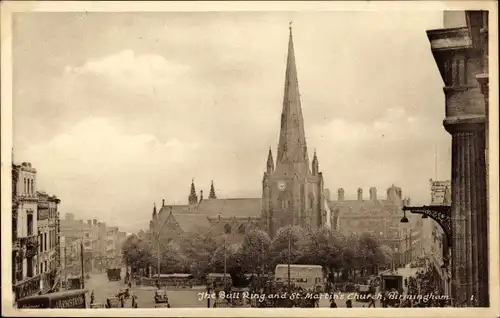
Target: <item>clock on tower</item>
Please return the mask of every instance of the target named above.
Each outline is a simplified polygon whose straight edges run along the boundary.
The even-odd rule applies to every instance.
[[[279,181],[278,184],[278,189],[281,191],[285,190],[286,186],[285,182],[281,181]]]

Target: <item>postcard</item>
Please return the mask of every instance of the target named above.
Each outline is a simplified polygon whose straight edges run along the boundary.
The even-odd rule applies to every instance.
[[[353,317],[392,316],[492,317],[499,316],[498,185],[498,50],[497,7],[493,1],[389,2],[139,2],[37,2],[7,1],[2,3],[2,312],[9,316],[102,316]]]

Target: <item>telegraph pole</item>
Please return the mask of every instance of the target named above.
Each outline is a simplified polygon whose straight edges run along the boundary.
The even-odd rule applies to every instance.
[[[288,284],[288,297],[290,297],[291,289],[291,248],[291,235],[292,229],[293,228],[289,227],[288,238],[288,262],[287,266]]]
[[[160,285],[160,271],[161,267],[160,254],[160,249],[159,234],[157,237],[157,282],[158,288]]]
[[[226,281],[227,265],[227,261],[226,242],[226,235],[224,235],[224,291],[226,291]]]
[[[83,241],[80,242],[80,247],[81,253],[80,251],[81,261],[81,288],[84,289],[85,287],[85,278],[84,271],[85,273],[84,264],[84,254]]]

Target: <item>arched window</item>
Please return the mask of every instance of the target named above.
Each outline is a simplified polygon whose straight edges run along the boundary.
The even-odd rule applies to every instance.
[[[244,224],[241,224],[238,228],[238,233],[241,234],[245,234],[245,231],[246,229]]]
[[[311,208],[311,210],[314,206],[314,198],[313,194],[309,194],[309,208]]]
[[[225,234],[230,234],[231,232],[231,226],[228,224],[227,223],[224,227],[224,230]]]

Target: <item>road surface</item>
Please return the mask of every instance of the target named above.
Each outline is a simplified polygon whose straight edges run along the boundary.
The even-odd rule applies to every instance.
[[[94,291],[95,303],[105,304],[107,297],[111,297],[117,294],[120,289],[127,287],[123,281],[117,281],[109,282],[106,273],[94,273],[85,283],[85,287],[89,290]],[[176,290],[166,290],[171,308],[207,308],[207,299],[199,300],[199,293],[206,291],[202,286],[196,289]],[[137,296],[138,304],[138,308],[155,308],[154,297],[156,287],[134,287],[129,291]],[[330,301],[323,296],[318,305],[323,308],[330,308]],[[343,299],[337,299],[336,302],[338,308],[346,307],[345,302],[347,298],[347,294],[343,294]],[[352,300],[353,307],[368,307],[369,302],[360,302]],[[376,304],[377,308],[381,307],[380,303],[377,299]],[[130,301],[124,306],[131,307]],[[213,300],[211,300],[211,306],[213,306]]]

